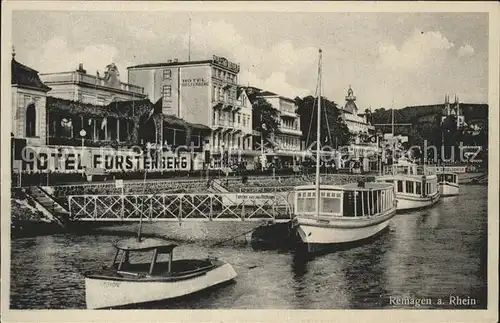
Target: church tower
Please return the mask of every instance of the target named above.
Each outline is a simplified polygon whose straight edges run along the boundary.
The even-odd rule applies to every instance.
[[[356,99],[356,96],[354,96],[354,93],[350,85],[348,90],[346,98],[345,96],[346,103],[344,107],[344,110],[353,114],[353,115],[357,115],[358,113],[358,108],[355,103]]]

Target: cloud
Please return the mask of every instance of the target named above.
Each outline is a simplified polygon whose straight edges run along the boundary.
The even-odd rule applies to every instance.
[[[268,48],[257,47],[251,43],[252,40],[245,37],[239,33],[232,24],[222,21],[211,21],[206,23],[196,23],[192,24],[191,41],[192,50],[204,57],[210,57],[214,54],[226,56],[229,60],[233,60],[242,67],[239,77],[240,84],[256,86],[286,96],[294,97],[303,93],[307,93],[310,91],[303,88],[304,83],[299,77],[307,70],[309,74],[316,63],[317,49],[312,47],[297,48],[288,40],[281,41]],[[182,35],[182,43],[187,44],[189,40],[187,35]]]
[[[239,82],[244,86],[248,85],[253,86],[270,91],[289,98],[293,99],[298,96],[303,97],[312,94],[310,89],[301,88],[290,85],[284,72],[273,72],[269,77],[263,78],[256,75],[250,72],[241,71],[240,77],[241,77],[247,80],[246,82]]]
[[[88,74],[95,74],[98,70],[103,76],[103,71],[107,65],[114,62],[117,66],[120,72],[122,81],[127,81],[126,67],[130,65],[129,62],[119,59],[119,52],[116,47],[104,44],[88,45],[79,50],[71,48],[63,37],[54,37],[42,46],[40,55],[32,56],[33,62],[31,62],[32,66],[44,66],[40,73],[45,73],[69,71],[77,69],[79,63],[82,63]]]
[[[467,44],[462,46],[458,49],[458,55],[461,57],[466,56],[470,56],[474,54],[474,49],[471,45]]]
[[[413,34],[405,40],[399,48],[393,44],[381,44],[378,51],[379,57],[379,61],[382,67],[413,69],[421,69],[426,66],[433,65],[444,58],[448,50],[455,46],[449,40],[438,31],[425,32],[417,30],[414,30]]]

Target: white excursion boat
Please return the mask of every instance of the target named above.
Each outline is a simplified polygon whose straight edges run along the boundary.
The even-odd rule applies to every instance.
[[[419,166],[405,159],[400,159],[397,163],[389,166],[384,169],[384,174],[376,178],[376,182],[383,182],[390,183],[394,185],[398,211],[423,208],[431,206],[438,202],[440,195],[438,188],[437,176],[430,170]]]
[[[439,191],[441,196],[454,196],[459,195],[459,185],[458,176],[456,173],[440,172],[438,169],[438,183]]]
[[[176,298],[187,295],[233,280],[237,275],[230,264],[218,259],[189,259],[173,260],[173,250],[177,246],[160,239],[146,238],[141,240],[140,237],[121,240],[115,244],[116,252],[111,265],[100,270],[85,275],[86,304],[88,309],[121,307],[128,305],[145,303]],[[131,255],[142,257],[147,253],[151,254],[151,262],[131,262]],[[167,261],[159,261],[160,255],[167,255]]]
[[[316,246],[324,246],[354,242],[364,240],[377,234],[387,227],[391,218],[395,216],[396,210],[393,185],[382,183],[368,183],[348,184],[339,186],[331,185],[320,185],[320,172],[321,140],[316,140],[316,185],[299,186],[294,188],[294,218],[292,224],[301,240],[307,247],[307,251],[313,251]],[[318,84],[318,98],[321,98],[321,69],[322,53],[320,49],[319,53]],[[317,138],[320,139],[321,107],[321,99],[318,99],[317,120]]]
[[[295,216],[293,223],[302,241],[308,245],[321,244],[337,244],[355,242],[369,238],[379,233],[387,227],[390,219],[395,216],[396,210],[393,185],[382,183],[365,183],[361,185],[354,183],[340,186],[320,185],[319,213],[315,206],[317,190],[314,185],[296,187],[294,204]]]

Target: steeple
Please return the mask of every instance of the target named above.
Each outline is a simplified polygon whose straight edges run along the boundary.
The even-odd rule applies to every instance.
[[[444,111],[444,115],[446,115],[446,116],[450,115],[451,109],[450,110],[449,94],[445,94]]]
[[[349,85],[349,88],[347,92],[347,96],[345,96],[346,103],[344,107],[344,110],[357,115],[358,108],[357,107],[355,103],[356,97],[351,87],[351,85]]]
[[[15,59],[16,54],[15,49],[14,45],[13,47],[12,45],[12,59]]]

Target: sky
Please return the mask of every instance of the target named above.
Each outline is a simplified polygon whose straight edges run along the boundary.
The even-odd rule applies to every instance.
[[[366,13],[236,12],[127,12],[45,11],[14,11],[12,15],[12,40],[18,61],[43,73],[75,70],[81,62],[88,73],[95,74],[97,70],[102,74],[105,66],[113,62],[119,67],[121,81],[127,81],[127,67],[138,64],[163,62],[176,58],[183,61],[188,59],[188,48],[191,43],[191,60],[211,59],[212,55],[224,56],[229,60],[240,64],[239,84],[259,87],[289,97],[315,95],[319,47],[323,52],[322,95],[344,106],[348,87],[353,88],[359,110],[385,108],[442,103],[446,92],[453,98],[457,93],[461,102],[476,103],[488,103],[488,15],[484,13]]]

